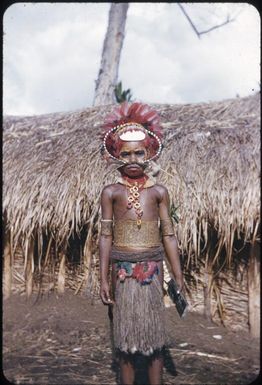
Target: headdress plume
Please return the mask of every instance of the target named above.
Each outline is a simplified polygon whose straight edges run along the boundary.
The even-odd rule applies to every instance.
[[[162,149],[162,135],[160,121],[158,113],[148,105],[136,102],[129,105],[128,102],[125,102],[115,108],[113,112],[109,113],[106,117],[103,127],[103,147],[110,157],[117,159],[118,156],[117,151],[121,141],[130,140],[142,140],[141,137],[145,140],[145,144],[149,151],[150,155],[150,160],[158,157]],[[141,133],[136,136],[140,139],[131,139],[135,138],[137,132]]]

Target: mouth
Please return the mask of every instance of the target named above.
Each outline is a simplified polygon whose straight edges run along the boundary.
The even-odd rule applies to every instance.
[[[140,170],[141,168],[142,167],[136,164],[132,164],[125,167],[129,170]]]

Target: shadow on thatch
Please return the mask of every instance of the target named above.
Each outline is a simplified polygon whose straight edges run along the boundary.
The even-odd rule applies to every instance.
[[[106,115],[114,106],[105,106],[64,113],[58,113],[27,117],[4,116],[3,153],[4,186],[3,193],[3,209],[5,220],[6,237],[12,255],[20,244],[21,258],[25,263],[25,272],[29,258],[31,241],[34,245],[33,261],[30,266],[35,269],[53,260],[53,264],[59,262],[60,274],[63,269],[63,255],[67,256],[68,263],[75,266],[81,277],[80,286],[75,287],[76,292],[89,279],[97,290],[97,275],[91,267],[97,267],[97,242],[100,194],[104,185],[115,181],[117,174],[113,172],[109,173],[100,157],[100,128]],[[164,135],[164,150],[159,162],[163,171],[159,174],[159,182],[167,186],[173,203],[178,209],[179,220],[176,229],[186,270],[199,271],[202,262],[205,269],[217,270],[224,265],[229,266],[234,259],[238,260],[239,250],[258,238],[260,221],[260,94],[248,97],[209,103],[178,105],[152,105],[160,113]],[[85,268],[79,272],[81,262]],[[58,274],[53,267],[53,275]]]

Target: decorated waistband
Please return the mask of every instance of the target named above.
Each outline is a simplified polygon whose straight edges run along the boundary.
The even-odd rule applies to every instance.
[[[163,245],[161,244],[160,246],[144,251],[133,251],[123,250],[118,249],[114,246],[112,247],[110,257],[111,260],[118,261],[138,262],[145,261],[163,261],[164,259],[165,253]]]
[[[151,283],[153,279],[154,275],[155,275],[159,273],[157,262],[153,261],[148,261],[138,262],[134,263],[125,261],[117,261],[116,264],[117,276],[121,282],[125,281],[126,278],[130,278],[135,279],[142,285],[145,285]]]

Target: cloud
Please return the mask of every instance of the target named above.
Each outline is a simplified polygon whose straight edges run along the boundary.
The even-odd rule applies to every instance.
[[[123,51],[120,72],[124,84],[132,89],[134,94],[140,99],[144,99],[148,102],[167,102],[171,103],[207,101],[223,99],[236,96],[237,93],[243,96],[250,94],[254,88],[258,89],[259,69],[259,33],[258,28],[259,21],[254,7],[246,7],[244,12],[238,16],[235,21],[198,39],[185,18],[180,18],[174,4],[170,4],[168,14],[166,7],[165,12],[154,12],[158,15],[156,23],[146,24],[142,22],[143,13],[135,13],[133,24],[134,28],[128,31]],[[226,18],[214,13],[208,27],[217,24]],[[191,14],[197,9],[196,19],[204,9],[193,7]],[[231,11],[232,15],[236,14],[237,8],[232,6]],[[134,59],[136,64],[134,69],[133,63]]]
[[[252,93],[252,89],[258,89],[259,75],[259,46],[260,42],[259,15],[255,8],[247,4],[217,4],[215,8],[211,3],[199,4],[188,3],[184,5],[199,28],[213,25],[224,18],[229,11],[234,15],[241,11],[235,21],[198,39],[176,3],[130,3],[126,28],[126,34],[120,61],[119,78],[125,88],[131,88],[134,97],[145,102],[164,103],[181,103],[216,100],[235,97],[237,93],[242,96]],[[16,3],[7,9],[4,16],[4,48],[3,52],[4,76],[4,114],[38,114],[59,111],[67,111],[87,107],[92,105],[96,80],[100,64],[102,48],[108,20],[109,3]]]
[[[25,7],[20,4],[15,4],[6,11],[4,22],[6,33],[4,44],[4,78],[7,79],[5,85],[4,110],[10,114],[20,113],[24,109],[23,114],[40,113],[59,111],[72,110],[85,107],[91,104],[95,85],[94,81],[98,72],[103,41],[106,30],[108,6],[87,8],[85,13],[78,3],[72,7],[56,7],[52,4]],[[99,12],[101,8],[104,12]]]

